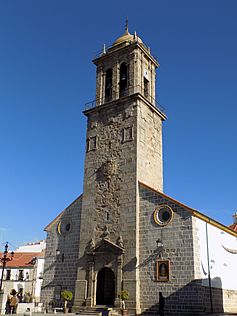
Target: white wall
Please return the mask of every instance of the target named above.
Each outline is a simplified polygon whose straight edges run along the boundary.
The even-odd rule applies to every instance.
[[[44,265],[45,259],[43,258],[37,258],[37,265],[36,276],[35,280],[36,280],[34,292],[35,299],[38,303],[40,300],[41,288],[43,280],[42,278],[43,276]]]
[[[217,287],[219,288],[237,290],[236,272],[237,264],[237,255],[229,252],[223,248],[223,246],[227,248],[237,250],[237,238],[225,232],[220,229],[201,220],[197,218],[197,224],[199,231],[200,248],[201,264],[201,273],[203,281],[203,285],[208,286],[208,271],[207,248],[207,236],[208,234],[209,256],[209,261],[211,281],[213,287]],[[207,234],[206,231],[206,225],[207,227]]]
[[[25,245],[21,246],[14,251],[16,252],[42,252],[46,247],[46,242],[45,240],[41,240],[41,241],[34,243],[29,243]]]

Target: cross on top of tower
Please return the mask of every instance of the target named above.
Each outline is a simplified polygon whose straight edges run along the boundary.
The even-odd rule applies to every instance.
[[[128,18],[127,16],[125,23],[125,32],[128,33],[129,33],[128,30]]]
[[[134,35],[130,34],[128,28],[128,16],[125,21],[125,33],[123,35],[116,39],[116,40],[113,44],[113,46],[119,44],[121,44],[123,42],[133,42],[135,40],[139,42],[139,43],[143,43],[142,42],[141,38],[137,36],[136,32],[134,32]]]

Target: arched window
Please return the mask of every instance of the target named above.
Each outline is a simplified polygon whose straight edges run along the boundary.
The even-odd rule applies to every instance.
[[[122,63],[120,67],[120,73],[119,90],[120,93],[119,94],[120,96],[124,96],[127,95],[128,79],[128,68],[126,64],[127,63]]]
[[[111,68],[106,71],[105,86],[105,96],[106,100],[107,100],[111,99],[112,95],[112,70]]]

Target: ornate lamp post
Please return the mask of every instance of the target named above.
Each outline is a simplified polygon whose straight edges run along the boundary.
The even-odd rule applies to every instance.
[[[14,254],[13,250],[10,254],[10,256],[8,256],[8,242],[6,242],[5,249],[5,250],[2,257],[1,256],[0,260],[2,264],[2,272],[0,284],[0,291],[2,290],[2,286],[3,278],[5,267],[8,261],[9,261],[13,260]]]

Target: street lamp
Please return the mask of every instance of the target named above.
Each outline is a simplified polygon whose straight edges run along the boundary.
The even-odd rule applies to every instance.
[[[5,249],[5,250],[2,257],[1,256],[0,260],[2,264],[2,272],[0,284],[0,291],[2,290],[2,286],[3,278],[5,267],[8,261],[9,261],[13,260],[14,254],[13,250],[8,258],[7,254],[8,256],[8,242],[6,242]]]
[[[63,252],[61,256],[61,252],[60,249],[56,249],[56,256],[58,259],[61,258],[61,261],[64,262],[64,257],[65,259],[64,254]]]
[[[159,257],[161,257],[161,253],[162,254],[164,250],[164,246],[161,239],[158,239],[156,242],[157,246],[156,251],[159,255]]]

